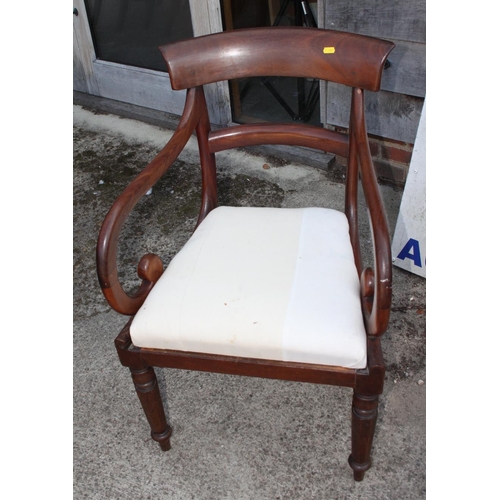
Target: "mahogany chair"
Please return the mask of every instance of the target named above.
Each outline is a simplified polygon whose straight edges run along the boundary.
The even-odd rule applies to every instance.
[[[171,427],[167,423],[153,367],[166,367],[352,387],[352,449],[348,460],[358,482],[371,465],[370,454],[385,370],[380,340],[388,325],[391,302],[392,273],[389,232],[368,145],[364,111],[364,90],[379,91],[385,60],[394,46],[391,42],[349,33],[298,27],[237,30],[186,40],[161,47],[174,91],[187,89],[185,108],[177,128],[167,145],[129,185],[112,206],[103,223],[97,245],[97,270],[102,291],[113,310],[131,317],[114,342],[122,364],[130,369],[135,388],[151,428],[151,434],[164,451],[170,448]],[[345,212],[313,207],[295,209],[238,207],[218,207],[215,152],[258,144],[281,144],[314,148],[348,158],[345,197]],[[252,76],[293,76],[327,80],[353,87],[349,134],[344,134],[305,124],[249,124],[211,131],[202,85],[217,81]],[[196,227],[190,239],[164,271],[161,259],[152,253],[144,255],[138,265],[138,275],[142,282],[134,294],[127,294],[118,281],[117,246],[121,227],[136,203],[170,167],[195,131],[198,143],[202,176],[201,206]],[[362,185],[372,231],[373,267],[363,267],[358,230],[358,184]]]

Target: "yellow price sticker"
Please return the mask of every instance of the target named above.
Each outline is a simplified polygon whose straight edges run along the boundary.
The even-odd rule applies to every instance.
[[[335,53],[335,47],[324,47],[323,52],[325,54],[331,54]]]

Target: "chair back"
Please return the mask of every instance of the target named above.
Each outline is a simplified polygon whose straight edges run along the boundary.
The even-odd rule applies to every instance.
[[[232,31],[204,36],[177,42],[159,48],[166,62],[173,90],[181,90],[219,81],[256,76],[285,76],[321,79],[373,91],[379,91],[382,72],[386,58],[395,45],[391,42],[351,33],[313,28],[297,27],[277,27],[273,28],[255,28]]]

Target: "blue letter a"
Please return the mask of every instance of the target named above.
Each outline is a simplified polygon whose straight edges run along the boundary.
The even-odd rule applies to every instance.
[[[420,252],[419,243],[417,240],[410,238],[397,257],[402,260],[406,258],[413,260],[415,265],[422,268],[422,264]]]

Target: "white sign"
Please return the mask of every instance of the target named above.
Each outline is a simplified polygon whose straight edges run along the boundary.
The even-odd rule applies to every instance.
[[[425,100],[416,137],[407,180],[406,182],[394,235],[392,246],[393,261],[394,265],[423,277],[426,277],[426,107]]]

